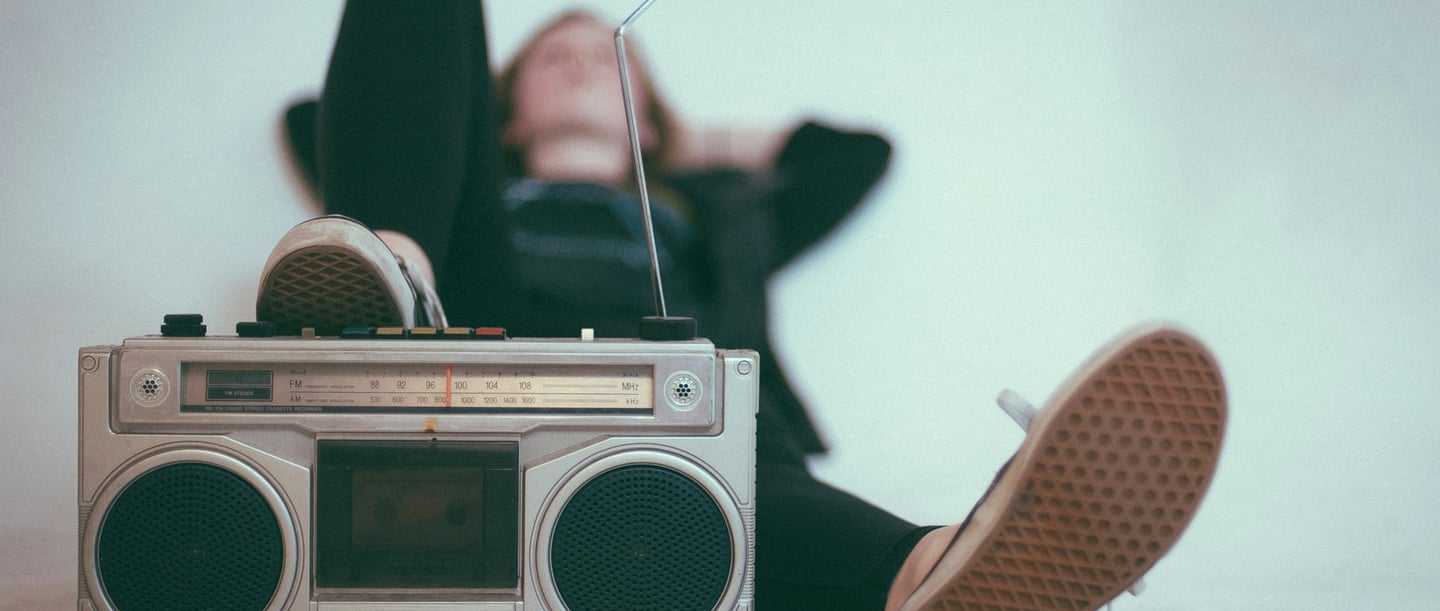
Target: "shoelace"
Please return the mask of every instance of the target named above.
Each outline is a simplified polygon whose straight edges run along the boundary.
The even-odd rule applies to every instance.
[[[409,262],[403,257],[396,255],[395,257],[406,277],[415,295],[416,307],[416,326],[448,327],[448,321],[436,290],[417,267]],[[424,322],[420,320],[421,316],[425,318]]]
[[[1028,432],[1032,421],[1038,411],[1032,404],[1015,392],[1004,388],[997,397],[996,401],[1001,410],[1013,419],[1024,431]],[[1146,586],[1144,579],[1139,578],[1125,590],[1133,596],[1138,596],[1145,590]],[[1105,604],[1108,611],[1111,607],[1112,601]]]

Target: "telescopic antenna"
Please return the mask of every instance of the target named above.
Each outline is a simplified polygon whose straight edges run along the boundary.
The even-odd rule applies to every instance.
[[[640,326],[641,339],[662,341],[695,339],[696,334],[696,321],[691,317],[669,317],[665,304],[663,286],[646,179],[637,117],[629,75],[628,58],[624,41],[625,33],[656,0],[645,0],[615,31],[614,38],[636,182],[638,188],[649,261],[656,315],[642,318]]]

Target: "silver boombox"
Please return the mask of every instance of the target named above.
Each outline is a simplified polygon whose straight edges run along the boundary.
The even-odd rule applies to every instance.
[[[116,346],[86,347],[79,352],[79,609],[470,609],[750,609],[753,601],[755,421],[759,366],[754,352],[718,350],[708,341],[464,339],[137,337]]]

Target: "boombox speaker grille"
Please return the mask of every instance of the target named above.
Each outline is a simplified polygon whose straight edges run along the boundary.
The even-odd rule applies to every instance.
[[[648,465],[631,465],[609,470],[586,483],[566,504],[556,522],[550,555],[555,587],[567,607],[574,611],[606,609],[677,611],[714,609],[723,594],[731,571],[732,548],[729,528],[714,498],[692,479],[671,469]]]
[[[178,463],[154,469],[129,484],[105,511],[96,546],[96,562],[100,584],[117,610],[195,609],[249,611],[264,609],[273,597],[282,576],[283,547],[279,525],[272,509],[254,487],[234,474],[216,466],[199,463]]]

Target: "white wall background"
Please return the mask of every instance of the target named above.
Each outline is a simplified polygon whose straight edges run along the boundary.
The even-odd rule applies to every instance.
[[[1158,317],[1179,321],[1211,342],[1229,378],[1233,418],[1219,477],[1191,530],[1150,575],[1144,596],[1119,600],[1117,609],[1432,609],[1440,595],[1440,528],[1433,517],[1440,494],[1440,53],[1440,3],[1384,2],[765,2],[659,2],[635,30],[673,104],[688,120],[771,127],[809,116],[886,131],[898,147],[893,170],[866,210],[833,240],[785,273],[772,287],[780,349],[836,450],[815,466],[822,475],[918,522],[960,520],[1022,436],[990,402],[1007,385],[1040,402],[1096,345],[1135,321]],[[251,318],[258,272],[274,240],[313,211],[287,168],[277,125],[285,104],[319,90],[340,10],[338,2],[0,2],[0,262],[1,368],[8,388],[0,419],[0,609],[74,608],[77,348],[157,331],[164,313],[202,311],[214,331]],[[526,1],[488,6],[493,46],[502,58],[542,19],[570,3]],[[619,22],[633,3],[611,1],[591,4]]]

